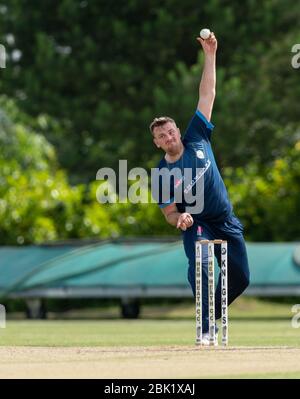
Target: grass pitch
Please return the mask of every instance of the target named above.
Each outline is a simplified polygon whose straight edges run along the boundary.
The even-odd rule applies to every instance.
[[[143,318],[138,320],[120,320],[111,315],[111,319],[97,320],[54,320],[40,321],[8,320],[6,329],[0,329],[0,374],[2,378],[163,378],[300,378],[300,329],[293,328],[291,322],[292,314],[290,305],[268,304],[242,298],[230,309],[229,340],[229,347],[199,348],[194,345],[195,334],[194,309],[192,305],[182,305],[170,308],[145,309]]]

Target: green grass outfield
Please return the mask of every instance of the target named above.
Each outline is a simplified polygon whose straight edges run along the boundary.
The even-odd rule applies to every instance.
[[[126,320],[117,318],[118,309],[114,308],[102,310],[102,319],[93,320],[85,318],[89,315],[96,318],[95,313],[81,313],[81,320],[70,320],[54,319],[58,315],[49,315],[53,319],[42,321],[14,320],[9,318],[5,329],[0,329],[0,375],[4,378],[234,378],[300,378],[300,328],[293,328],[291,322],[293,315],[290,304],[267,303],[252,299],[241,298],[229,310],[229,347],[199,348],[194,345],[195,333],[194,308],[192,304],[184,304],[173,306],[147,306],[143,308],[142,318],[137,320]],[[99,318],[101,310],[97,310]]]
[[[8,320],[5,329],[0,329],[0,346],[10,345],[15,346],[113,346],[119,347],[124,346],[189,345],[194,344],[195,334],[194,308],[192,304],[181,304],[170,306],[145,306],[142,310],[141,318],[136,320],[117,319],[118,311],[117,307],[104,310],[106,318],[96,320],[53,320],[53,315],[51,320],[40,321],[24,320]],[[294,315],[291,311],[292,304],[281,304],[256,300],[248,298],[241,298],[229,308],[229,336],[230,346],[281,346],[300,347],[300,328],[292,328],[291,320]],[[101,310],[97,316],[101,318]],[[91,317],[96,317],[94,312]]]
[[[0,346],[52,346],[59,347],[82,346],[112,346],[116,347],[135,346],[191,345],[195,338],[195,323],[191,320],[113,320],[91,321],[84,320],[74,321],[8,321],[6,329],[0,329]],[[300,347],[300,329],[293,329],[289,320],[257,320],[231,320],[229,334],[230,346],[279,346]]]

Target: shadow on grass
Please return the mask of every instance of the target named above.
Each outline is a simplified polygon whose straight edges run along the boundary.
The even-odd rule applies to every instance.
[[[142,315],[137,318],[124,318],[118,315],[90,315],[92,316],[84,315],[86,316],[79,315],[69,316],[71,315],[55,314],[51,313],[43,320],[72,321],[89,321],[122,320],[141,320],[164,321],[189,321],[193,322],[195,318],[184,316],[158,316]],[[262,321],[260,322],[269,321],[289,321],[292,319],[290,317],[280,316],[245,316],[241,317],[237,316],[229,317],[229,321],[241,321],[245,322]],[[15,321],[20,320],[28,320],[25,315],[8,315],[7,320]]]

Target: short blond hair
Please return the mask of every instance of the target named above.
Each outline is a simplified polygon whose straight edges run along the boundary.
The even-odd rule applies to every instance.
[[[174,123],[176,125],[175,121],[171,118],[167,116],[161,116],[163,117],[154,118],[154,119],[151,123],[149,127],[152,134],[155,128],[158,127],[162,126],[167,123],[170,122]]]

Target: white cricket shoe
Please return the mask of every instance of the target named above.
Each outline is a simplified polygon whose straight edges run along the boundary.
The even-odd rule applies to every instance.
[[[210,344],[209,337],[209,333],[207,332],[208,333],[204,333],[202,336],[201,344],[204,346],[209,346]],[[218,333],[216,333],[215,336],[215,345],[213,346],[218,346]]]

